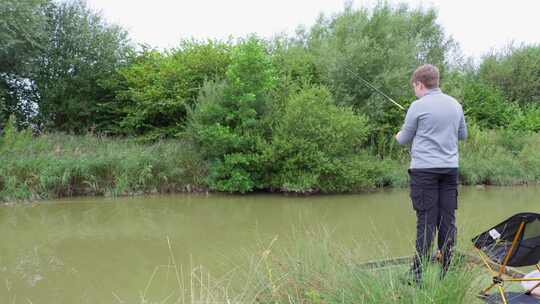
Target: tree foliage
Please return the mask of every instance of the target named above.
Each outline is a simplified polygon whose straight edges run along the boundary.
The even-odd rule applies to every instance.
[[[32,61],[42,50],[47,37],[45,27],[47,19],[44,13],[45,9],[51,5],[50,0],[30,0],[26,1],[12,0],[1,0],[0,5],[0,130],[11,114],[16,115],[18,124],[24,124],[31,115],[35,114],[35,109],[28,103],[20,102],[22,98],[28,98],[31,86],[28,79],[39,67]]]
[[[279,119],[278,125],[272,134],[271,159],[273,170],[270,183],[272,187],[283,191],[302,192],[331,191],[362,188],[370,183],[366,177],[369,173],[365,166],[354,166],[353,163],[358,162],[358,154],[362,153],[362,146],[366,141],[368,133],[367,117],[355,115],[350,107],[337,107],[330,93],[325,87],[306,87],[291,97],[284,112]]]
[[[365,86],[359,78],[363,78],[405,106],[415,99],[409,84],[410,74],[421,64],[430,63],[439,67],[443,77],[449,65],[448,59],[450,54],[457,50],[454,41],[446,36],[443,29],[436,21],[437,13],[432,9],[412,9],[403,4],[395,6],[385,3],[381,3],[371,10],[365,9],[355,10],[348,6],[343,12],[328,18],[322,16],[311,30],[309,41],[310,52],[314,52],[323,83],[331,89],[338,104],[352,106],[358,112],[367,114],[374,127],[374,135],[384,137],[394,133],[403,118],[403,113],[397,108],[371,89]]]
[[[517,47],[511,46],[505,49],[487,55],[483,60],[480,66],[479,75],[482,80],[500,89],[504,96],[510,101],[522,104],[540,103],[540,45],[524,45]]]
[[[121,133],[136,135],[143,135],[149,138],[157,138],[165,136],[174,136],[184,129],[188,111],[195,106],[200,87],[207,80],[221,79],[225,77],[225,72],[230,62],[230,48],[228,44],[215,41],[200,42],[194,41],[183,41],[179,47],[171,51],[163,53],[149,49],[143,50],[133,61],[130,65],[119,70],[120,84],[117,89],[118,100],[115,106],[119,108],[123,116],[120,123]]]
[[[517,104],[507,102],[502,93],[498,89],[478,81],[469,81],[464,86],[463,107],[465,113],[469,119],[473,119],[480,127],[487,128],[493,128],[508,127],[514,120],[519,111],[519,107]]]
[[[268,128],[265,124],[264,115],[268,112],[269,98],[269,93],[275,85],[276,75],[269,56],[266,51],[263,43],[255,37],[251,37],[236,46],[232,51],[231,58],[231,63],[226,72],[225,82],[207,83],[200,96],[198,105],[192,117],[189,130],[200,146],[203,153],[209,162],[209,184],[212,189],[231,192],[246,192],[262,187],[265,161],[264,154],[268,144]]]
[[[46,9],[47,23],[46,30],[48,39],[44,48],[36,60],[36,64],[40,67],[37,73],[32,78],[40,95],[37,101],[39,108],[39,122],[44,127],[57,130],[75,132],[82,132],[92,128],[99,119],[98,114],[99,102],[109,95],[99,84],[100,80],[109,77],[123,64],[130,49],[127,33],[122,28],[107,23],[102,16],[88,8],[84,2],[80,1],[61,2],[50,6]]]
[[[43,47],[47,34],[44,28],[47,20],[44,12],[46,7],[51,5],[50,0],[2,0],[0,3],[0,73],[15,74],[24,77],[32,68],[31,61]]]

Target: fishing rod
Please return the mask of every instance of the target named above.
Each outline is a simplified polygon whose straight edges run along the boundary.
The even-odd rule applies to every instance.
[[[345,67],[346,70],[354,76],[360,80],[368,87],[385,97],[387,99],[402,110],[405,111],[406,109],[401,105],[394,100],[383,92],[374,86],[369,82],[361,77],[356,73],[349,69],[350,68]]]

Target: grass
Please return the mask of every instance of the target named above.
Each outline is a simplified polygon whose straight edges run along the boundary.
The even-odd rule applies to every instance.
[[[187,141],[175,140],[160,141],[152,144],[142,143],[134,139],[110,138],[92,135],[76,136],[61,134],[45,134],[34,138],[28,131],[18,132],[7,128],[0,140],[0,202],[23,201],[85,195],[106,195],[110,196],[161,193],[207,191],[207,165],[194,145]],[[499,186],[537,184],[540,180],[540,135],[535,133],[522,133],[505,130],[481,130],[472,123],[469,128],[469,139],[460,146],[460,182],[467,185],[487,184]],[[409,160],[405,153],[394,153],[395,156],[377,157],[369,154],[361,161],[350,163],[353,168],[343,169],[361,177],[369,187],[361,189],[362,191],[380,187],[406,187],[408,183],[407,169]],[[354,183],[328,180],[327,183],[342,183],[331,187],[341,192],[352,192],[359,191]]]
[[[179,141],[166,141],[153,144],[143,144],[131,139],[117,139],[94,136],[74,136],[62,134],[48,134],[33,138],[28,132],[17,132],[13,135],[6,132],[0,144],[0,154],[3,158],[0,162],[0,201],[8,201],[46,199],[79,195],[129,195],[147,193],[189,192],[204,189],[204,178],[206,174],[206,166],[196,152],[193,146],[188,143]]]
[[[285,241],[286,245],[275,237],[269,243],[247,258],[248,267],[231,267],[231,272],[221,278],[214,278],[201,267],[192,268],[187,281],[181,279],[183,272],[174,262],[174,257],[170,249],[170,264],[156,267],[145,290],[153,284],[161,284],[154,281],[157,271],[161,270],[176,273],[177,289],[164,299],[141,298],[141,303],[309,303],[317,304],[380,303],[396,304],[459,303],[483,303],[475,297],[480,289],[479,270],[476,265],[468,265],[456,259],[446,276],[441,280],[438,265],[429,265],[420,286],[410,286],[403,281],[408,266],[391,267],[368,269],[361,263],[363,248],[346,247],[336,242],[329,233],[323,229],[318,231],[299,233],[293,233],[291,239]]]
[[[473,124],[469,128],[469,137],[466,142],[461,144],[460,153],[460,179],[463,184],[472,185],[483,184],[501,186],[536,184],[540,181],[540,173],[538,165],[540,164],[540,135],[536,133],[528,133],[505,130],[481,130]]]

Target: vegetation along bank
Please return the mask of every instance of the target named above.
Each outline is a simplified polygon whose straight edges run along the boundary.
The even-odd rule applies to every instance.
[[[107,21],[82,1],[62,2],[47,0],[17,1],[2,1],[1,19],[6,21],[0,27],[0,58],[0,201],[54,198],[75,195],[121,195],[194,191],[219,191],[237,193],[264,191],[303,193],[333,193],[365,191],[381,187],[399,187],[407,184],[408,151],[395,144],[393,137],[403,121],[404,113],[357,79],[359,75],[406,107],[415,99],[408,80],[413,69],[423,63],[432,63],[441,69],[442,89],[462,102],[471,136],[461,147],[461,183],[467,184],[515,185],[537,183],[540,179],[540,105],[540,45],[513,45],[487,54],[477,63],[461,55],[459,47],[436,21],[435,10],[382,3],[371,9],[346,8],[338,14],[322,17],[310,28],[299,27],[295,35],[277,35],[269,39],[252,36],[228,40],[182,40],[177,47],[166,50],[134,45],[124,29]],[[9,31],[2,28],[14,24],[20,25]]]

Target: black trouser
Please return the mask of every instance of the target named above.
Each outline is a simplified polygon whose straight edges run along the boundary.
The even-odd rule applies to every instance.
[[[422,261],[427,261],[430,257],[430,249],[436,232],[438,231],[438,249],[442,252],[443,270],[443,275],[447,271],[451,260],[453,247],[455,242],[456,233],[455,220],[455,209],[457,209],[458,181],[458,168],[434,168],[432,169],[409,169],[411,191],[410,195],[417,217],[417,223],[416,252],[411,271],[417,281],[420,281],[422,273]]]

